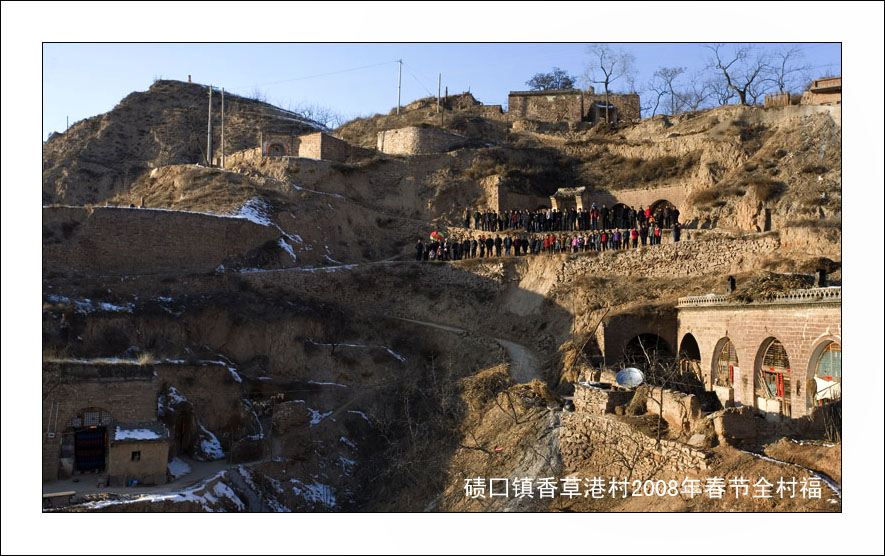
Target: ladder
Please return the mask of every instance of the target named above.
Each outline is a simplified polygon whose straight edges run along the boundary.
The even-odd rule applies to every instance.
[[[57,425],[60,406],[60,403],[55,401],[51,401],[48,417],[46,434],[48,439],[54,439],[56,435],[57,431]],[[54,419],[53,416],[53,410],[54,412]]]

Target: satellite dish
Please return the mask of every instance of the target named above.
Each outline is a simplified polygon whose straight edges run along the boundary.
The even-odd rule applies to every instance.
[[[640,385],[644,382],[644,374],[638,369],[630,367],[623,369],[616,374],[616,381],[619,386],[627,388],[634,388]]]

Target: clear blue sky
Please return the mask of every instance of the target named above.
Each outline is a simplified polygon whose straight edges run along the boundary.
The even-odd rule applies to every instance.
[[[387,112],[396,105],[398,64],[394,61],[403,58],[402,103],[437,94],[437,74],[442,73],[443,84],[451,94],[469,90],[484,104],[506,104],[508,91],[528,89],[525,83],[534,73],[550,71],[554,65],[580,78],[590,60],[585,43],[521,44],[432,43],[206,44],[83,44],[47,43],[43,45],[43,138],[53,131],[64,131],[66,115],[71,123],[109,111],[130,92],[147,90],[156,78],[186,80],[189,73],[195,82],[215,85],[237,94],[250,95],[257,89],[264,93],[269,101],[284,108],[313,103],[331,108],[346,118]],[[637,88],[641,91],[656,69],[662,66],[687,66],[687,75],[703,67],[708,51],[697,43],[626,43],[611,45],[632,52],[636,58]],[[804,43],[805,63],[814,67],[813,75],[841,74],[841,45],[837,43]],[[760,44],[761,49],[775,49],[779,44]]]

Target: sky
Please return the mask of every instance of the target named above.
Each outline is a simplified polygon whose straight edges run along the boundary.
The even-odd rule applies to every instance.
[[[667,42],[841,42],[841,53],[821,46],[808,51],[815,65],[830,66],[847,78],[843,111],[843,208],[847,214],[869,214],[870,207],[883,207],[883,2],[796,3],[790,2],[512,2],[249,2],[1,2],[2,114],[2,187],[2,250],[2,364],[2,397],[3,455],[25,454],[18,463],[5,456],[2,468],[2,553],[40,553],[46,544],[34,541],[51,530],[54,538],[76,538],[84,523],[30,511],[40,479],[39,442],[33,428],[22,437],[20,423],[40,421],[41,314],[35,307],[42,294],[41,253],[41,151],[33,134],[64,130],[66,115],[73,122],[111,110],[128,93],[147,90],[155,78],[193,80],[249,94],[256,85],[278,104],[317,102],[350,116],[387,112],[396,105],[396,59],[404,59],[402,102],[434,93],[439,71],[451,93],[469,88],[484,104],[506,103],[507,91],[522,89],[533,74],[557,66],[577,75],[586,61],[584,43],[650,41],[656,44],[635,55],[647,74],[662,65],[691,65],[701,49]],[[746,549],[747,542],[723,543],[721,514],[619,514],[435,515],[316,515],[279,516],[117,515],[100,515],[103,543],[89,547],[96,554],[111,553],[123,546],[132,554],[156,552],[160,546],[188,553],[378,552],[399,554],[465,552],[547,553],[553,532],[566,531],[559,542],[567,552],[606,551],[623,550],[625,534],[598,535],[596,531],[623,531],[626,521],[644,534],[629,536],[630,551],[660,554],[705,553],[713,546],[732,554]],[[863,440],[882,437],[882,413],[876,403],[847,403],[845,410],[843,487],[848,495],[841,514],[738,514],[727,516],[732,531],[763,531],[775,520],[780,530],[798,532],[781,540],[791,552],[882,554],[881,523],[884,515],[880,497],[862,495],[868,481],[883,476],[881,444]],[[845,218],[843,330],[846,366],[862,368],[861,346],[883,347],[883,249],[868,248],[870,218]],[[868,392],[882,392],[882,373],[867,373],[856,380],[853,401]],[[196,44],[183,48],[155,43],[221,43],[246,42],[361,43],[353,44],[246,46]],[[384,63],[373,68],[274,85],[270,83]],[[146,526],[165,533],[161,542],[131,535]],[[801,531],[838,529],[839,535],[806,535]],[[101,49],[81,43],[115,43]],[[558,43],[570,44],[520,45],[499,43]]]
[[[555,66],[577,77],[580,87],[588,84],[582,79],[589,62],[588,43],[300,43],[296,44],[202,43],[127,44],[123,43],[46,43],[42,47],[43,95],[43,137],[79,120],[110,111],[122,98],[134,91],[144,91],[157,79],[187,80],[190,74],[194,82],[225,88],[227,92],[248,96],[258,93],[277,106],[294,110],[309,105],[328,107],[346,120],[389,111],[397,105],[398,60],[402,59],[401,104],[437,94],[440,74],[444,94],[446,86],[451,94],[469,91],[484,104],[507,104],[508,91],[529,89],[525,82],[538,72],[550,72]],[[710,52],[699,43],[614,43],[609,46],[634,54],[637,74],[636,87],[641,92],[658,67],[686,66],[685,80],[703,68]],[[841,74],[841,45],[837,43],[806,43],[800,45],[812,77]],[[755,44],[759,52],[772,52],[787,45],[775,43]],[[625,88],[626,82],[614,82],[613,91]]]

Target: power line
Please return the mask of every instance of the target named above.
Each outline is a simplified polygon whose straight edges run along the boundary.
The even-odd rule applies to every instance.
[[[371,68],[394,63],[398,63],[398,60],[393,60],[369,65],[352,68],[319,74],[312,75],[293,78],[272,82],[257,84],[246,85],[233,87],[237,89],[243,89],[250,86],[255,87],[262,87],[297,81],[334,75]]]
[[[409,66],[403,63],[404,67],[405,65],[406,70],[421,87],[427,92],[429,96],[434,96],[433,94],[424,84],[409,68]]]

